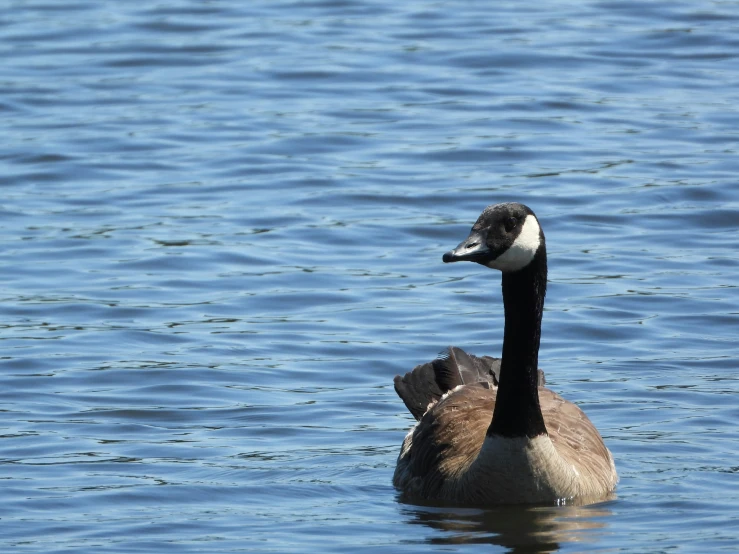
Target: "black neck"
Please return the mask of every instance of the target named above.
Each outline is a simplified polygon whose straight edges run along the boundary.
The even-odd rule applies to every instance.
[[[540,343],[542,318],[547,276],[546,250],[543,241],[538,252],[530,264],[520,271],[503,273],[502,285],[505,315],[505,327],[499,385],[492,422],[486,434],[510,437],[534,437],[547,433],[540,407],[538,392],[538,354]]]

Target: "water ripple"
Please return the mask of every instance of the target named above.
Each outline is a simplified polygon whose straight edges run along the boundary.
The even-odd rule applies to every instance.
[[[345,552],[478,550],[481,543],[498,551],[730,551],[736,543],[736,409],[737,243],[739,236],[736,15],[730,2],[497,3],[334,0],[233,3],[184,0],[152,5],[81,1],[70,3],[27,1],[7,9],[1,30],[0,118],[3,122],[0,277],[5,317],[0,328],[1,462],[6,491],[0,536],[3,551]],[[461,264],[443,265],[440,255],[463,237],[484,205],[513,199],[531,204],[544,223],[550,252],[550,277],[540,359],[552,387],[587,410],[614,453],[622,480],[614,498],[600,505],[480,510],[406,504],[389,485],[397,451],[411,420],[392,390],[392,378],[454,343],[482,355],[499,353],[503,323],[498,275]]]

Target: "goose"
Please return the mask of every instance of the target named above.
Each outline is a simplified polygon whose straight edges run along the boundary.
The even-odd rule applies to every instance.
[[[443,263],[471,261],[502,272],[502,291],[505,319],[502,358],[471,355],[456,347],[450,347],[436,360],[416,367],[402,377],[395,376],[395,389],[417,422],[403,440],[392,483],[406,498],[453,503],[459,505],[588,503],[604,499],[613,491],[618,480],[613,458],[597,430],[581,409],[544,386],[544,375],[537,367],[547,275],[547,259],[544,233],[534,212],[521,203],[503,203],[486,207],[475,223],[468,237],[453,250],[443,255]]]

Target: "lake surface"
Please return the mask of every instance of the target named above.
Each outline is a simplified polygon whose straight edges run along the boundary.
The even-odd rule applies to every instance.
[[[0,164],[0,286],[2,291],[0,552],[277,552],[714,552],[739,550],[739,289],[739,2],[495,2],[388,0],[96,2],[9,1],[0,23]],[[442,265],[441,255],[462,240],[485,205],[515,199],[535,209],[547,234],[550,268],[540,364],[551,388],[584,408],[614,454],[621,479],[614,499],[585,507],[463,509],[404,504],[390,484],[397,452],[413,420],[393,391],[392,378],[453,344],[478,354],[499,354],[503,325],[499,274],[472,264]]]

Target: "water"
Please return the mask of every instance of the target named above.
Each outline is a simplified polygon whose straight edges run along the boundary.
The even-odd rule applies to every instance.
[[[3,312],[0,388],[1,464],[0,550],[4,552],[538,552],[713,552],[739,549],[739,495],[737,378],[739,175],[739,2],[463,2],[363,0],[287,1],[57,2],[9,1],[0,26],[1,283]],[[470,264],[443,265],[440,255],[460,241],[485,205],[513,199],[535,209],[549,238],[550,280],[540,360],[551,388],[585,408],[614,454],[621,478],[614,500],[586,507],[475,510],[402,504],[390,483],[398,448],[412,420],[392,390],[392,379],[453,343],[479,354],[499,353],[503,324],[498,274]]]

